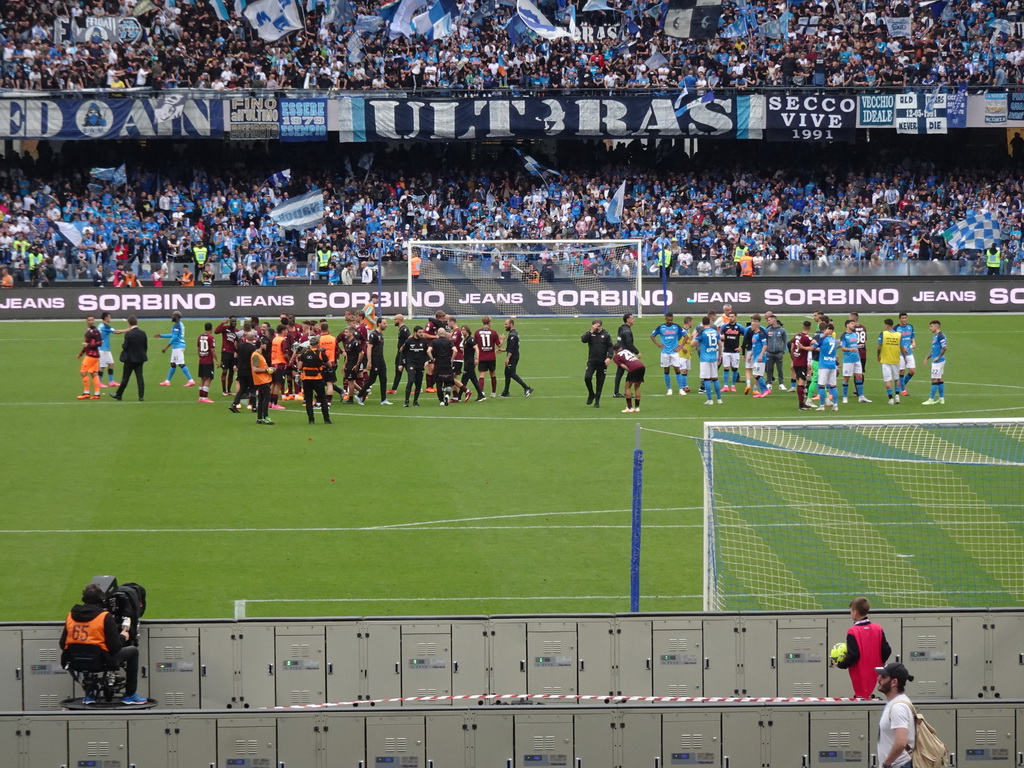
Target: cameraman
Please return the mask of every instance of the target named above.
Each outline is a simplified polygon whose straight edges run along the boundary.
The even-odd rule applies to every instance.
[[[121,703],[132,705],[145,704],[147,699],[137,694],[139,652],[137,647],[128,644],[129,634],[128,629],[119,630],[115,617],[104,607],[105,595],[101,585],[91,583],[83,589],[82,598],[83,604],[74,606],[66,617],[65,626],[60,639],[60,647],[67,652],[68,645],[97,645],[104,653],[107,659],[125,667],[126,675],[126,691],[132,691],[124,696]],[[95,700],[88,696],[82,700],[84,704],[92,704]]]

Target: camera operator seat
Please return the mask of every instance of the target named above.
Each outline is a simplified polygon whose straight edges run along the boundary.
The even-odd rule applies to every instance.
[[[83,644],[69,644],[63,655],[64,665],[74,679],[83,689],[85,698],[90,698],[96,701],[87,708],[122,707],[121,699],[125,693],[126,678],[123,667],[98,646]],[[88,707],[82,699],[74,698],[63,701],[63,706],[73,709]]]
[[[75,710],[131,707],[135,709],[147,709],[157,705],[156,699],[149,698],[143,701],[123,702],[124,695],[136,692],[126,690],[128,681],[127,664],[138,664],[138,653],[134,653],[129,660],[123,660],[123,650],[115,656],[95,642],[67,642],[72,638],[66,638],[61,663],[84,692],[83,698],[69,698],[60,702],[64,708]],[[102,595],[101,605],[128,634],[126,645],[138,647],[139,643],[139,619],[145,610],[145,589],[136,583],[119,586],[114,576],[95,576],[89,586],[98,586]]]

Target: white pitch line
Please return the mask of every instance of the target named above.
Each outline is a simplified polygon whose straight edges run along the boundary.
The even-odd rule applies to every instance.
[[[411,526],[466,522],[476,522],[488,520],[517,519],[535,517],[587,515],[598,514],[623,513],[630,512],[630,509],[608,509],[604,510],[593,510],[581,511],[524,513],[463,518],[444,519],[431,521],[422,521],[385,525],[374,529],[384,530]],[[684,507],[680,508],[645,508],[644,511],[692,511],[704,508],[702,507]]]
[[[563,600],[628,600],[630,595],[572,595],[570,596],[542,596],[520,597],[512,596],[490,597],[443,597],[433,598],[429,597],[409,598],[278,598],[246,599],[239,602],[248,603],[379,603],[392,602],[467,602],[490,601],[540,601]],[[704,596],[695,595],[641,595],[641,599],[696,599]]]
[[[464,520],[468,522],[536,517],[552,517],[614,513],[621,514],[631,511],[629,509],[531,513],[412,522],[379,526],[333,527],[251,528],[169,528],[147,529],[103,529],[107,533],[146,533],[153,534],[176,533],[190,534],[199,533],[310,533],[333,532],[367,532],[417,530],[513,530],[561,528],[577,529],[581,526],[469,526],[451,525],[439,527],[443,524],[458,523]],[[95,533],[95,529],[0,529],[0,534],[84,534]],[[645,508],[643,512],[676,511],[697,511],[703,507],[684,507],[680,508]],[[586,528],[629,528],[630,526],[608,525],[604,526],[587,524]],[[652,526],[647,527],[695,527],[691,526]]]

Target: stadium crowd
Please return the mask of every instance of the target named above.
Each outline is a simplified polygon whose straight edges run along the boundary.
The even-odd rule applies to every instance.
[[[788,4],[758,0],[724,2],[718,36],[708,40],[676,39],[659,30],[660,4],[609,0],[609,10],[587,12],[564,2],[538,3],[557,25],[567,26],[570,5],[581,34],[554,40],[511,38],[505,24],[516,8],[505,0],[465,0],[450,35],[441,39],[389,37],[388,25],[379,17],[380,3],[356,2],[347,21],[327,24],[322,1],[304,15],[305,28],[271,43],[260,40],[241,16],[221,22],[206,1],[144,0],[146,11],[138,15],[148,34],[134,45],[100,40],[79,43],[55,40],[55,19],[88,15],[131,15],[139,0],[7,0],[0,11],[0,88],[46,90],[135,87],[233,89],[442,89],[451,91],[502,88],[561,89],[676,89],[820,86],[867,88],[890,86],[999,86],[1024,82],[1024,49],[1017,35],[1007,34],[1021,18],[1021,0],[938,0],[929,4],[898,0],[812,0]],[[891,35],[885,19],[911,18],[910,36]],[[788,35],[779,32],[788,12]]]
[[[970,161],[971,168],[940,168],[933,163],[840,161],[842,149],[822,150],[820,162],[778,167],[770,156],[762,165],[708,151],[682,163],[635,146],[638,154],[622,149],[561,166],[561,175],[531,176],[508,149],[457,170],[421,149],[384,152],[368,172],[349,161],[320,161],[319,171],[293,169],[291,184],[280,189],[265,182],[274,168],[256,163],[177,163],[161,172],[151,164],[129,165],[125,186],[89,178],[88,168],[66,168],[25,157],[0,169],[0,260],[19,279],[43,284],[68,277],[129,286],[137,279],[178,279],[184,264],[201,263],[191,280],[273,285],[278,278],[306,276],[306,265],[320,266],[331,283],[376,282],[374,264],[404,261],[406,239],[643,239],[645,264],[652,267],[667,250],[672,273],[686,275],[731,274],[736,247],[749,247],[756,267],[766,260],[828,264],[855,263],[862,268],[907,260],[961,260],[961,275],[985,271],[978,253],[951,253],[941,233],[972,210],[998,212],[1002,227],[1003,274],[1021,274],[1024,188],[1009,159],[1001,168]],[[268,214],[281,199],[312,189],[324,191],[326,214],[321,226],[299,232],[282,230]],[[615,274],[628,265],[612,260],[567,257],[561,265],[564,276]],[[622,180],[627,179],[623,218],[619,226],[607,222],[605,206]],[[80,245],[71,245],[55,225],[72,223],[82,236]],[[405,274],[403,262],[390,276]]]

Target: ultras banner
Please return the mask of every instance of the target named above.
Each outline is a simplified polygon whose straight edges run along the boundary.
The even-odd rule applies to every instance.
[[[195,99],[176,94],[155,98],[61,100],[35,99],[0,99],[0,139],[48,139],[81,140],[95,139],[200,138],[221,137],[224,131],[224,102],[220,99]]]
[[[339,138],[342,143],[407,140],[428,141],[569,138],[696,138],[761,139],[763,126],[760,122],[762,96],[718,96],[705,101],[700,94],[689,94],[681,101],[673,94],[614,97],[490,98],[443,99],[417,98],[344,97],[339,100]]]
[[[858,111],[858,98],[853,95],[811,93],[800,95],[771,95],[767,96],[766,121],[766,137],[769,141],[788,142],[851,142],[855,140]]]
[[[676,314],[696,316],[730,302],[741,316],[770,308],[779,313],[809,314],[818,308],[832,314],[850,312],[898,314],[902,309],[916,313],[959,313],[979,311],[1024,312],[1024,284],[1017,280],[976,278],[823,281],[811,279],[691,279],[670,281],[665,292],[654,279],[638,295],[633,283],[624,279],[605,279],[586,286],[570,280],[536,285],[510,284],[499,294],[471,284],[415,285],[412,298],[414,317],[426,317],[441,309],[458,316],[546,316],[559,315],[606,316],[617,308],[638,304],[644,316],[657,316],[667,308]],[[167,318],[176,310],[191,318],[242,316],[276,317],[283,311],[304,319],[342,316],[347,309],[361,309],[369,301],[372,288],[296,284],[269,288],[237,288],[230,286],[203,288],[96,289],[91,287],[42,289],[20,288],[0,293],[0,320],[75,319],[107,310],[120,320],[134,314],[142,319]],[[410,299],[403,283],[384,283],[379,308],[384,315],[407,311]]]

